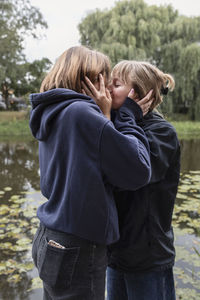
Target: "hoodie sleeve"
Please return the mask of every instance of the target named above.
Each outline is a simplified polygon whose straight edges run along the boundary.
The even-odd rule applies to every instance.
[[[174,128],[170,124],[165,122],[155,124],[146,130],[145,129],[145,133],[148,139],[150,147],[150,153],[152,172],[150,183],[155,183],[163,179],[166,175],[166,173],[170,166],[173,159],[177,159],[180,160],[180,147],[176,132]]]
[[[135,190],[147,184],[150,180],[151,172],[149,150],[149,145],[143,130],[138,126],[136,125],[135,118],[142,113],[138,105],[128,98],[127,98],[121,108],[116,113],[114,124],[111,122],[107,122],[104,127],[102,133],[100,145],[101,167],[109,182],[115,186],[122,189]]]

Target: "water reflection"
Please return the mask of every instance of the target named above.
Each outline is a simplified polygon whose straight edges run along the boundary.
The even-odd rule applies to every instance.
[[[28,191],[30,186],[36,190],[39,190],[39,175],[38,170],[39,166],[38,159],[38,147],[37,142],[31,142],[27,143],[19,143],[15,144],[11,143],[0,143],[0,154],[1,152],[0,159],[0,190],[7,186],[12,186],[13,191],[17,194],[23,191]],[[4,199],[5,201],[8,199]]]
[[[0,206],[0,300],[37,300],[42,299],[42,293],[41,289],[30,290],[33,285],[32,278],[38,275],[33,267],[31,257],[31,241],[33,237],[35,228],[37,227],[38,221],[36,217],[36,208],[40,201],[44,201],[40,192],[39,179],[38,146],[37,142],[34,141],[25,143],[0,143]],[[185,213],[186,208],[191,214],[191,209],[188,202],[186,202],[182,212],[181,204],[187,196],[195,197],[195,201],[191,202],[191,206],[199,201],[197,192],[197,188],[191,186],[193,176],[191,171],[200,170],[200,140],[187,140],[181,142],[181,170],[183,174],[181,182],[182,187],[179,191],[179,197],[177,200],[177,205],[174,216],[174,220],[178,224],[177,231],[183,223],[186,228],[185,222],[190,222],[188,226],[192,226],[191,220],[185,219],[188,217]],[[178,231],[177,235],[179,238],[177,244],[177,251],[184,257],[186,252],[182,255],[180,245],[178,245],[182,231]],[[184,264],[181,259],[177,265],[177,272],[181,272],[179,268],[184,269]],[[189,236],[190,232],[184,232],[182,241],[187,240]],[[194,217],[195,220],[199,217],[200,211]],[[190,193],[185,196],[185,192]],[[193,235],[193,240],[197,237]]]
[[[29,190],[30,186],[36,190],[39,190],[39,175],[38,170],[39,166],[38,159],[38,145],[36,141],[32,141],[27,143],[0,143],[0,173],[1,177],[0,184],[0,189],[6,186],[12,185],[14,192],[17,193]],[[181,147],[181,168],[182,172],[193,170],[200,170],[200,139],[198,140],[184,140],[180,141]]]
[[[200,139],[196,139],[191,140],[182,140],[180,141],[181,147],[181,171],[183,172],[187,172],[191,170],[200,170]]]
[[[27,215],[27,210],[30,211],[29,206],[26,210],[26,208],[32,201],[28,193],[39,190],[39,175],[38,170],[39,166],[38,159],[38,147],[37,142],[31,142],[27,143],[0,143],[0,194],[1,208],[0,213],[1,217],[0,222],[0,248],[1,253],[0,262],[0,299],[3,300],[32,300],[42,298],[40,293],[40,297],[35,297],[33,292],[27,292],[32,287],[32,277],[29,271],[33,268],[30,252],[30,245],[24,244],[24,249],[22,244],[19,244],[19,241],[25,241],[30,244],[33,236],[33,232],[31,232],[33,225],[31,217]],[[35,216],[34,204],[32,207],[34,215]],[[23,203],[28,200],[26,204]]]

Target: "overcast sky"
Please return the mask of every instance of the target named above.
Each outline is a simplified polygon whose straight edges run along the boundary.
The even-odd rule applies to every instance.
[[[36,59],[40,59],[43,57],[47,57],[54,63],[56,58],[64,51],[68,48],[75,45],[79,45],[79,35],[77,26],[86,15],[88,12],[93,11],[97,8],[102,9],[113,7],[116,0],[51,0],[30,0],[31,4],[39,8],[48,24],[48,29],[45,31],[46,37],[41,40],[34,40],[31,38],[27,38],[25,45],[25,53],[29,61]],[[150,5],[152,4],[161,5],[170,4],[182,14],[189,16],[200,16],[200,0],[146,0],[145,2]]]

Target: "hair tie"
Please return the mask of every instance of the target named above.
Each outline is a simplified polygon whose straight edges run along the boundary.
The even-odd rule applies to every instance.
[[[169,90],[168,87],[166,87],[162,86],[161,89],[161,94],[166,95],[167,95]]]

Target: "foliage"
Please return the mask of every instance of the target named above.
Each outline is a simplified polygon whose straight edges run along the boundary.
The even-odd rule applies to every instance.
[[[31,5],[29,0],[1,0],[0,5],[0,90],[5,100],[8,109],[8,98],[9,94],[15,90],[17,86],[19,86],[18,91],[19,91],[22,81],[26,79],[27,72],[27,68],[32,66],[27,66],[26,60],[23,53],[23,44],[24,40],[27,35],[31,35],[35,38],[39,38],[41,34],[38,34],[38,29],[43,29],[47,27],[46,23],[43,19],[42,15],[39,10]],[[46,67],[44,59],[42,62],[43,67]],[[37,62],[34,63],[37,65]]]
[[[199,220],[200,212],[200,184],[199,186],[200,178],[200,171],[191,171],[187,174],[183,174],[180,181],[177,196],[176,205],[175,205],[173,218],[175,221],[176,226],[183,226],[187,224],[187,233],[195,233],[200,236],[200,218]]]
[[[186,300],[191,299],[195,300],[200,299],[199,289],[200,275],[200,262],[197,249],[200,245],[200,238],[196,238],[200,236],[200,223],[199,219],[200,213],[200,187],[199,183],[200,179],[200,172],[199,170],[181,174],[181,177],[179,185],[175,207],[173,217],[173,225],[175,230],[176,242],[175,240],[176,248],[176,264],[174,270],[177,286],[181,285],[183,287],[175,289],[179,300]]]
[[[200,17],[192,17],[180,16],[176,10],[170,5],[160,6],[153,5],[149,6],[142,0],[125,0],[116,2],[115,6],[109,10],[97,10],[87,15],[79,25],[79,29],[81,38],[80,40],[82,44],[99,50],[107,54],[111,59],[113,65],[122,59],[133,60],[147,60],[156,65],[164,71],[172,74],[175,78],[176,84],[176,88],[172,96],[168,95],[168,101],[164,101],[162,105],[163,112],[178,113],[176,112],[188,113],[192,120],[200,120],[200,41]]]
[[[50,60],[48,58],[44,58],[40,60],[36,60],[31,63],[28,62],[21,64],[18,65],[18,70],[19,72],[16,77],[18,80],[13,82],[12,89],[13,87],[16,96],[25,95],[31,93],[35,93],[39,92],[39,89],[42,81],[46,73],[46,71],[50,68],[51,64]]]
[[[34,266],[30,255],[26,255],[31,252],[31,246],[32,240],[39,222],[36,216],[36,205],[33,198],[29,198],[36,192],[22,192],[18,195],[13,194],[11,187],[5,187],[0,193],[0,198],[5,197],[8,193],[12,196],[7,200],[7,204],[1,204],[0,209],[1,222],[0,223],[0,231],[1,235],[0,240],[1,260],[0,265],[0,277],[5,279],[0,285],[2,288],[5,283],[9,286],[8,290],[1,288],[3,291],[2,296],[9,296],[10,300],[12,296],[13,287],[18,290],[18,293],[26,294],[33,289],[41,287],[41,280],[37,278],[30,280],[26,273],[32,270]],[[20,288],[20,283],[26,282],[28,283],[22,288]]]

